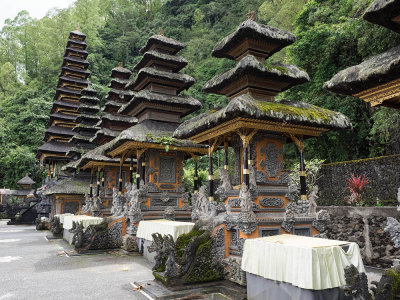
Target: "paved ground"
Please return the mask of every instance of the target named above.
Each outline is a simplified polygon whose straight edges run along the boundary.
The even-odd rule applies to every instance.
[[[36,231],[34,226],[7,226],[4,221],[0,221],[0,300],[7,299],[52,299],[147,299],[144,295],[134,290],[130,283],[139,280],[149,280],[154,278],[151,272],[151,266],[142,256],[127,256],[116,253],[112,254],[102,254],[67,257],[62,250],[70,247],[66,242],[59,240],[47,241],[45,237],[48,231]]]

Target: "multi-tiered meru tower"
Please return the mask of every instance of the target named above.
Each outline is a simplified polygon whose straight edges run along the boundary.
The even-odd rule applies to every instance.
[[[72,129],[77,125],[76,118],[79,114],[78,109],[80,105],[79,100],[82,89],[86,88],[89,83],[87,79],[90,74],[87,70],[89,64],[86,58],[89,53],[85,50],[87,46],[85,42],[86,36],[78,30],[71,31],[67,44],[63,61],[61,74],[60,74],[50,118],[48,125],[49,126],[45,133],[44,144],[38,150],[37,157],[43,165],[47,164],[49,168],[49,175],[57,175],[60,167],[71,159],[67,153],[73,145],[68,142],[75,134]]]

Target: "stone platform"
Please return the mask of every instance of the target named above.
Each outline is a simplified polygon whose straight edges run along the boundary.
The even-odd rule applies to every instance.
[[[141,286],[143,291],[148,294],[152,298],[158,300],[162,300],[182,298],[189,299],[217,299],[215,300],[224,299],[240,300],[247,299],[246,288],[240,286],[228,281],[222,281],[210,282],[199,284],[176,286],[168,288],[158,281],[154,280],[146,280],[144,281],[138,281],[133,283],[137,286]]]

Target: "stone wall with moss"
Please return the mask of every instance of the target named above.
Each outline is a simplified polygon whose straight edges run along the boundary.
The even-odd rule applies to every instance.
[[[352,174],[359,175],[363,175],[367,177],[369,181],[365,190],[365,198],[364,205],[372,206],[381,205],[386,206],[397,205],[397,191],[400,186],[400,155],[392,155],[367,159],[328,164],[323,165],[321,169],[321,177],[317,182],[319,189],[319,194],[318,205],[346,205],[345,198],[350,195],[350,191],[346,188],[347,184],[346,181]]]

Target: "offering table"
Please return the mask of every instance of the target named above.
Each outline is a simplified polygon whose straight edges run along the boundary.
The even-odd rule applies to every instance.
[[[365,272],[359,248],[356,243],[300,236],[284,234],[274,236],[245,240],[241,267],[246,273],[248,299],[278,299],[282,300],[297,299],[342,299],[344,295],[340,288],[346,284],[344,273],[344,268],[352,264],[361,272]]]
[[[139,252],[143,250],[143,256],[150,261],[154,262],[154,257],[156,253],[149,253],[147,247],[150,246],[153,240],[152,235],[154,233],[158,233],[162,235],[162,236],[170,234],[173,238],[175,242],[179,236],[183,234],[187,233],[191,231],[195,224],[191,222],[182,222],[174,221],[163,219],[158,219],[156,220],[140,221],[136,235],[138,239]]]
[[[65,216],[63,226],[64,230],[63,235],[63,239],[67,241],[69,244],[73,244],[72,243],[73,234],[68,231],[73,228],[73,222],[78,222],[82,223],[85,231],[89,225],[95,225],[99,224],[103,222],[103,218],[98,217],[94,217],[83,215],[72,215],[70,216]]]

